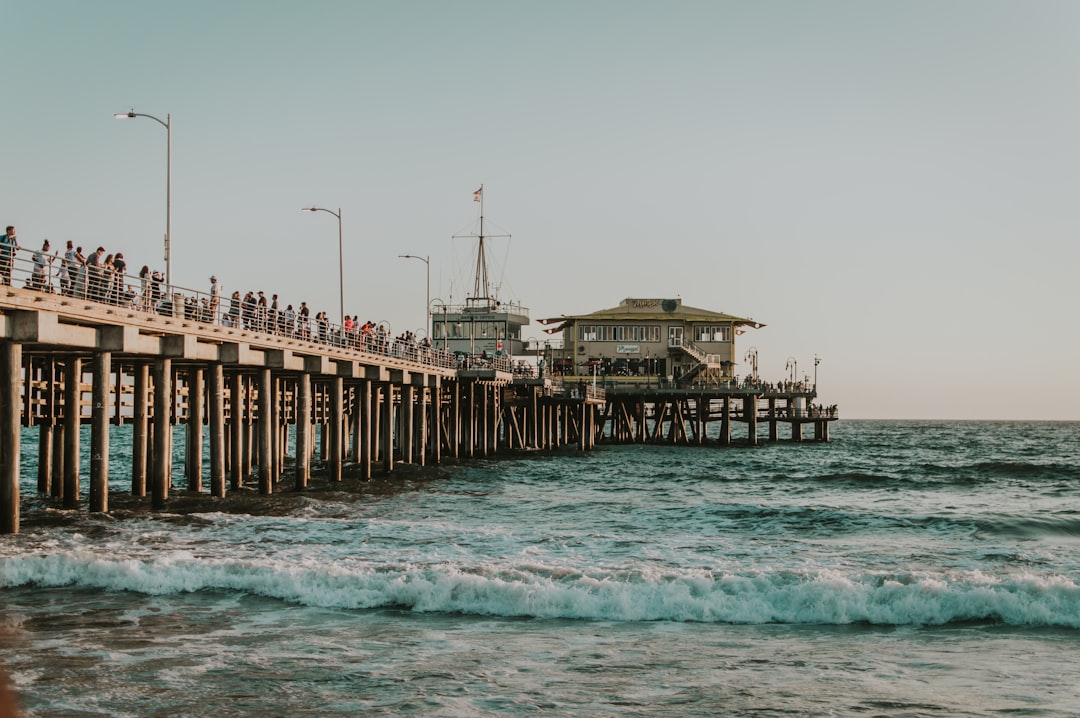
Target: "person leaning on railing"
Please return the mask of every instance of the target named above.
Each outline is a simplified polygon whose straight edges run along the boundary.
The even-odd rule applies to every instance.
[[[12,285],[12,271],[15,252],[19,247],[14,226],[7,226],[4,235],[0,236],[0,284],[10,286]]]

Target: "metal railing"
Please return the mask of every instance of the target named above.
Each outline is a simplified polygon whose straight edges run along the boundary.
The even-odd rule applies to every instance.
[[[88,265],[19,247],[8,262],[0,255],[0,284],[157,315],[187,320],[203,324],[237,328],[381,357],[396,358],[415,363],[449,369],[460,369],[460,361],[456,355],[422,342],[408,341],[390,336],[381,325],[368,332],[361,332],[359,327],[347,329],[324,318],[302,317],[296,310],[292,313],[250,303],[245,306],[242,300],[178,286],[167,287],[159,275],[137,276],[113,271],[109,267]],[[505,362],[505,371],[510,371],[509,357],[497,357]],[[502,361],[496,364],[502,370]]]

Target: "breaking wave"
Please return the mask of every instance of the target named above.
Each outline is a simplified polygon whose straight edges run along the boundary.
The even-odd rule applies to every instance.
[[[599,569],[582,572],[549,565],[524,563],[508,567],[491,568],[446,563],[388,566],[348,565],[302,566],[238,560],[208,560],[180,551],[152,560],[113,560],[89,553],[11,557],[0,560],[0,586],[69,586],[155,595],[205,591],[236,591],[308,606],[353,609],[397,607],[418,611],[495,616],[630,621],[669,621],[747,624],[807,624],[942,625],[960,622],[988,622],[1014,626],[1046,626],[1080,629],[1080,584],[1061,575],[1010,574],[992,575],[978,571],[940,573],[847,573],[836,569],[723,572],[696,570]]]

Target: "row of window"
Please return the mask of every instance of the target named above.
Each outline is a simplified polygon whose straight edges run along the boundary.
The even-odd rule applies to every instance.
[[[579,325],[579,340],[593,342],[661,342],[662,329],[661,325],[638,325],[616,324],[614,325]],[[693,342],[731,342],[731,325],[702,325],[694,324],[693,329]]]
[[[433,339],[467,339],[471,338],[482,339],[507,339],[507,326],[506,322],[486,321],[471,322],[467,321],[458,322],[450,321],[445,323],[435,320],[432,326]],[[515,330],[514,339],[520,338]],[[470,338],[470,329],[473,333]]]
[[[579,325],[579,336],[582,341],[618,342],[659,342],[661,337],[661,327],[657,325]]]

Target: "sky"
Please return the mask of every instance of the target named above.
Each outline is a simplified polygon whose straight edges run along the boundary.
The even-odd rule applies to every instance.
[[[876,2],[829,0],[518,1],[0,0],[3,62],[0,66],[0,222],[15,225],[24,247],[67,241],[124,252],[131,267],[164,268],[167,132],[150,118],[114,119],[128,109],[170,121],[172,132],[172,271],[174,284],[206,291],[215,273],[226,291],[262,290],[339,317],[337,218],[299,210],[314,205],[342,212],[345,313],[389,324],[395,333],[425,327],[426,267],[402,254],[430,257],[430,297],[459,304],[472,289],[472,250],[479,210],[472,193],[483,184],[485,228],[489,234],[490,273],[501,298],[528,306],[533,320],[523,337],[549,338],[535,319],[597,311],[629,297],[681,298],[686,305],[755,319],[767,326],[739,337],[737,373],[746,374],[745,350],[756,347],[764,380],[783,380],[789,358],[812,379],[816,355],[820,402],[839,405],[841,418],[1080,420],[1080,247],[1080,2],[979,0]]]

